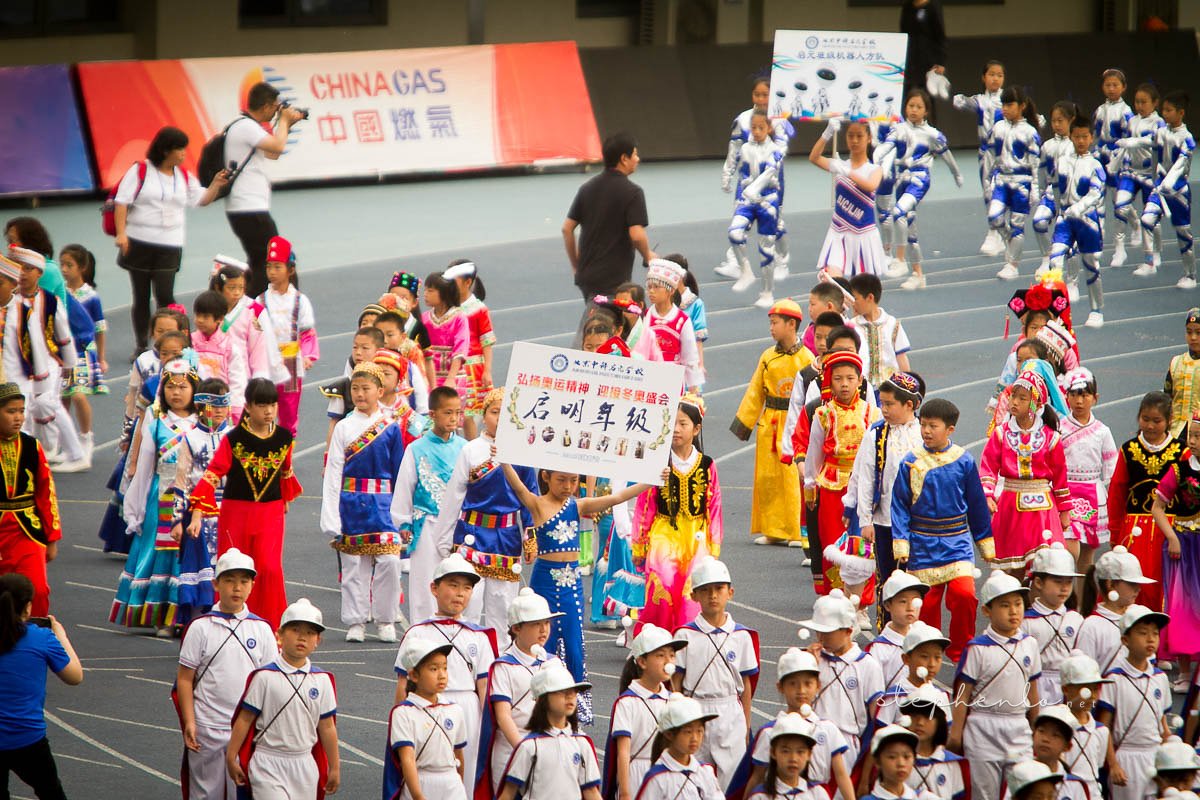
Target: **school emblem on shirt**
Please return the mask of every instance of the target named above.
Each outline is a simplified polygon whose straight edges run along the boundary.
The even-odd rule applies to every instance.
[[[1160,700],[1162,697],[1162,693],[1161,689],[1156,688],[1154,691],[1154,696],[1156,700]]]
[[[578,752],[572,753],[572,759],[573,765],[578,766],[582,763],[582,755]]]
[[[319,689],[316,687],[311,687],[308,693],[311,700],[316,700],[319,695]]]
[[[452,731],[454,724],[453,719],[448,717],[444,720],[443,725],[447,731]]]
[[[732,663],[736,660],[736,653],[733,649],[727,652],[726,657],[729,662]]]
[[[938,774],[936,781],[938,785],[944,785],[947,781],[947,776],[944,774]]]
[[[817,743],[824,746],[827,742],[827,735],[823,732],[817,733]]]
[[[257,641],[253,638],[249,638],[246,642],[247,648],[251,650],[255,649],[257,645]]]
[[[1031,666],[1032,661],[1030,655],[1025,655],[1023,659],[1023,665],[1027,668]]]
[[[474,643],[470,643],[467,649],[469,655],[473,660],[478,653],[478,646]]]
[[[856,677],[850,677],[846,682],[846,687],[851,690],[857,689],[859,684],[859,683]]]
[[[1071,626],[1067,626],[1064,630],[1065,635],[1068,637],[1075,636],[1075,629]]]

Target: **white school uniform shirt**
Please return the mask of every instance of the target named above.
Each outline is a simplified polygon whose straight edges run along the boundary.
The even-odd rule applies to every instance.
[[[878,507],[874,507],[874,491],[877,474],[877,443],[883,429],[882,425],[873,425],[869,428],[857,453],[843,502],[848,514],[856,512],[860,527],[871,525],[891,526],[891,498],[900,464],[906,455],[922,446],[919,420],[915,418],[906,423],[889,427],[883,473],[880,485],[880,497]],[[885,668],[885,679],[890,675]]]
[[[873,800],[923,800],[930,795],[919,792],[906,785],[900,794],[896,794],[891,792],[886,789],[877,781],[867,797]]]
[[[1104,686],[1095,708],[1111,712],[1110,728],[1114,751],[1123,748],[1140,749],[1153,748],[1162,744],[1162,723],[1164,715],[1170,711],[1173,700],[1170,682],[1165,673],[1151,662],[1146,670],[1135,668],[1123,654],[1104,675],[1115,682]]]
[[[727,613],[725,621],[720,627],[711,626],[701,615],[675,632],[675,637],[688,642],[688,646],[676,653],[676,668],[682,675],[683,692],[698,699],[738,698],[745,691],[748,678],[759,673],[759,662],[750,630],[735,623]]]
[[[568,728],[552,728],[545,732],[531,733],[519,742],[507,766],[503,780],[515,784],[523,800],[560,800],[564,798],[579,797],[584,790],[600,786],[601,775],[592,741],[586,734],[573,732]]]
[[[180,650],[179,664],[195,671],[193,683],[194,712],[197,725],[229,730],[235,712],[240,691],[251,671],[274,661],[278,655],[275,633],[267,622],[245,608],[237,614],[231,615],[221,612],[215,604],[209,612],[193,620],[186,629]]]
[[[973,685],[968,697],[971,712],[1001,715],[1025,715],[1027,708],[1027,686],[1038,678],[1042,670],[1037,640],[1020,630],[1015,637],[1006,637],[999,634],[989,625],[982,634],[969,641],[960,661],[956,679]]]
[[[226,206],[226,213],[270,211],[271,183],[265,169],[268,160],[263,152],[256,147],[270,135],[262,124],[244,115],[230,126],[225,138],[224,159],[226,166],[232,161],[239,167],[246,162],[236,180],[231,184]]]
[[[1093,800],[1099,800],[1101,793],[1099,781],[1099,770],[1104,766],[1110,734],[1110,729],[1089,716],[1085,723],[1078,723],[1073,735],[1072,748],[1063,754],[1063,761],[1069,773],[1078,777],[1086,784]]]
[[[468,733],[463,711],[457,704],[444,702],[440,695],[432,702],[412,692],[404,701],[393,708],[389,724],[389,753],[401,747],[413,747],[418,772],[456,770],[459,765],[454,752],[463,749],[467,743]]]
[[[1076,641],[1084,620],[1081,614],[1064,606],[1052,610],[1039,599],[1035,599],[1027,610],[1021,628],[1037,640],[1041,658],[1043,677],[1048,675],[1058,676],[1059,666],[1076,646]]]
[[[932,792],[935,796],[949,800],[959,800],[964,797],[967,789],[967,783],[964,779],[964,768],[967,762],[964,758],[948,751],[940,744],[928,757],[917,755],[912,772],[906,782],[907,786],[919,792]]]
[[[886,690],[879,700],[875,714],[875,724],[877,728],[892,724],[901,716],[900,708],[904,705],[908,697],[917,691],[918,687],[905,675]],[[948,723],[952,723],[952,700],[950,691],[935,680],[930,682],[946,700],[947,706],[946,714]]]
[[[652,745],[658,730],[658,717],[663,710],[670,692],[664,686],[657,691],[649,690],[638,680],[633,680],[626,692],[615,701],[611,722],[611,738],[629,737],[630,741],[629,753],[631,762],[637,760],[648,763],[651,759]],[[615,758],[615,753],[605,756]]]
[[[831,767],[832,758],[837,755],[845,757],[849,748],[844,735],[833,721],[819,717],[814,711],[803,719],[815,725],[817,742],[812,750],[807,773],[810,780],[822,784],[829,783],[833,778]],[[786,709],[778,714],[776,719],[764,725],[755,736],[751,756],[753,765],[764,768],[770,761],[770,730],[788,712]],[[845,764],[848,773],[851,769],[853,764]]]
[[[320,521],[321,530],[332,539],[337,539],[343,532],[341,509],[342,476],[345,464],[345,452],[348,446],[364,432],[376,424],[383,416],[382,411],[377,407],[376,411],[369,415],[362,413],[356,409],[336,424],[330,438],[324,475]]]
[[[443,641],[452,645],[453,649],[447,654],[448,680],[446,691],[476,692],[476,681],[486,678],[496,656],[493,641],[487,629],[464,620],[441,617],[436,617],[409,627],[401,639],[402,648],[404,636],[419,635],[439,643]],[[400,663],[398,653],[394,669],[399,677],[407,677],[407,672]]]
[[[889,622],[880,633],[878,637],[867,645],[866,651],[868,655],[879,663],[884,687],[889,689],[908,677],[908,669],[902,660],[904,635],[897,632]]]
[[[195,174],[176,167],[171,175],[165,175],[150,162],[139,162],[128,169],[118,185],[114,202],[128,207],[125,232],[128,238],[160,246],[180,248],[185,244],[185,212],[187,208],[197,207],[206,192]],[[139,192],[138,188],[138,174],[141,163],[145,163],[145,176]]]
[[[315,667],[306,659],[302,667],[294,667],[279,657],[252,675],[240,705],[257,715],[254,730],[258,748],[289,756],[308,755],[318,740],[317,727],[320,721],[336,714],[336,698],[330,674]]]
[[[529,733],[529,722],[535,702],[531,689],[531,681],[534,674],[549,665],[555,663],[561,663],[557,656],[549,655],[545,660],[522,651],[514,642],[492,665],[490,675],[490,692],[486,702],[507,701],[511,706],[511,716],[518,729],[524,733]]]
[[[859,354],[863,363],[863,375],[876,388],[893,373],[899,370],[898,356],[911,351],[911,344],[899,319],[889,314],[880,306],[878,317],[872,321],[861,315],[853,317],[853,327],[859,332],[861,339]]]
[[[815,783],[809,783],[801,779],[801,784],[796,787],[789,786],[781,779],[777,779],[773,797],[767,793],[765,785],[761,790],[754,791],[748,795],[747,800],[829,800],[829,796],[824,787]]]
[[[882,671],[878,662],[853,643],[842,656],[836,656],[823,650],[817,657],[821,687],[813,706],[817,714],[835,723],[842,732],[856,746],[870,724],[870,707],[884,692]]]
[[[667,752],[663,752],[656,763],[647,774],[637,795],[637,800],[724,800],[724,792],[721,788],[712,765],[703,763],[693,756],[687,765],[681,764]]]
[[[258,300],[266,309],[268,318],[277,344],[281,346],[298,340],[299,334],[306,330],[315,329],[315,317],[312,305],[308,297],[297,290],[295,286],[289,283],[287,290],[282,294],[269,287]],[[296,361],[296,376],[301,379],[305,374],[303,354],[298,354]],[[296,319],[296,333],[293,337],[293,319],[294,307],[299,304],[298,315]],[[268,320],[259,320],[264,325]],[[240,177],[235,185],[241,181]]]
[[[1119,657],[1123,656],[1127,651],[1121,641],[1120,626],[1122,615],[1109,610],[1105,605],[1099,605],[1094,612],[1083,620],[1076,638],[1075,647],[1092,657],[1098,664],[1102,673],[1112,668]]]

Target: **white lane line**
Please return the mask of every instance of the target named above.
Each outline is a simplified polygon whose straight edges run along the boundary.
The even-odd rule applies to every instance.
[[[381,720],[356,716],[339,711],[336,716],[340,719],[348,719],[356,721],[388,726],[388,722]]]
[[[174,641],[167,639],[163,639],[142,633],[137,633],[129,631],[90,625],[80,623],[76,623],[76,627],[105,633],[134,638],[140,641],[150,641],[173,645]]]
[[[777,715],[773,714],[766,713],[752,706],[752,713],[757,715],[765,719],[772,720],[776,719]]]
[[[90,672],[121,672],[125,673],[130,672],[142,672],[142,668],[135,668],[123,667],[119,668],[107,667],[84,667],[85,671]]]
[[[317,585],[298,581],[288,580],[287,579],[286,584],[305,588],[336,593],[340,594],[340,590],[326,586]]]
[[[339,737],[338,744],[340,748],[345,750],[366,760],[370,763],[376,766],[383,766],[384,762],[380,759],[365,752],[351,745],[346,741]]]
[[[754,606],[731,600],[730,599],[729,604],[745,610],[750,611],[775,620],[784,622],[793,626],[797,624],[795,620],[758,608]]]
[[[62,707],[58,707],[57,710],[63,713],[94,719],[111,722],[116,722],[132,726],[152,729],[174,733],[179,733],[178,728],[174,728],[131,720],[101,715]]]
[[[156,656],[144,655],[125,655],[121,656],[93,657],[82,658],[81,660],[84,664],[99,661],[115,661],[138,660],[171,659],[176,659],[175,655],[160,655]]]
[[[316,452],[323,451],[326,449],[325,443],[321,442],[303,449],[292,454],[292,461],[294,462],[306,456]]]
[[[595,676],[613,680],[620,680],[620,676],[595,671],[591,670],[588,670],[588,676]]]
[[[145,682],[168,687],[174,687],[171,682],[153,679],[132,675],[126,675],[125,677],[129,679]]]
[[[70,755],[56,751],[54,754],[55,759],[61,758],[95,765],[120,769],[124,767],[120,764],[116,764]]]
[[[102,553],[104,552],[102,548],[95,547],[77,544],[72,544],[74,548],[92,552]]]
[[[750,452],[754,450],[758,446],[754,443],[743,446],[721,456],[714,458],[714,463],[722,463],[725,461]]]
[[[394,685],[398,682],[393,678],[386,678],[376,675],[360,673],[355,673],[355,676],[385,682]]]
[[[46,719],[77,738],[107,754],[151,776],[177,787],[181,785],[179,780],[163,773],[104,744],[89,736],[48,711],[43,713]]]
[[[113,593],[113,587],[106,587],[68,580],[64,582],[69,586]]]

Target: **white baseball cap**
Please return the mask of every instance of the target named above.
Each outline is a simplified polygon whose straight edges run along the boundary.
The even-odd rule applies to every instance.
[[[811,619],[801,621],[799,625],[819,633],[827,633],[843,629],[856,629],[858,625],[856,607],[845,595],[840,589],[835,589],[830,594],[819,597],[815,601]]]
[[[798,713],[790,712],[782,714],[770,729],[768,741],[772,743],[778,738],[786,736],[796,736],[806,739],[813,745],[817,742],[817,732],[815,723],[808,720]]]
[[[301,622],[308,623],[316,627],[321,631],[325,630],[322,612],[306,598],[301,598],[288,606],[282,614],[280,624],[280,631],[289,624]]]
[[[693,571],[691,577],[691,585],[693,589],[707,585],[723,583],[732,585],[732,579],[727,566],[719,560],[714,558],[704,558]]]
[[[1048,780],[1061,781],[1064,777],[1063,773],[1052,770],[1049,766],[1038,761],[1030,760],[1014,764],[1007,770],[1007,786],[1013,796],[1028,786]]]
[[[941,710],[948,720],[951,712],[949,700],[946,694],[930,682],[926,682],[900,700],[899,709],[902,714],[909,713],[905,710],[923,706]]]
[[[248,272],[250,268],[248,263],[237,258],[221,254],[217,254],[213,260],[215,265],[233,267],[239,269],[244,272]]]
[[[405,636],[401,645],[399,655],[399,661],[401,666],[406,672],[410,672],[418,667],[421,662],[431,655],[438,653],[447,654],[453,649],[453,645],[442,638],[434,639],[416,632]]]
[[[1120,580],[1139,585],[1157,584],[1156,580],[1144,577],[1139,559],[1123,546],[1118,545],[1100,556],[1095,562],[1095,574],[1097,579]]]
[[[1168,624],[1170,620],[1169,615],[1139,604],[1132,604],[1126,610],[1121,619],[1121,633],[1126,633],[1139,622],[1148,621],[1156,623],[1160,629]]]
[[[1080,650],[1074,650],[1060,663],[1060,685],[1086,685],[1112,683],[1113,681],[1102,676],[1098,663],[1090,656]]]
[[[1050,719],[1058,722],[1066,727],[1068,732],[1068,738],[1073,737],[1075,730],[1080,726],[1074,714],[1066,705],[1061,703],[1042,707],[1036,715],[1034,723],[1035,726],[1044,719]]]
[[[237,548],[229,548],[217,559],[215,570],[215,577],[219,577],[225,572],[238,570],[248,572],[255,577],[257,573],[253,558],[243,553]]]
[[[1200,770],[1200,756],[1192,746],[1184,742],[1177,736],[1170,736],[1157,750],[1155,756],[1155,769],[1157,773],[1176,771],[1183,771]]]
[[[819,673],[819,666],[814,655],[809,651],[796,647],[792,647],[785,651],[777,662],[777,680],[781,681],[790,675],[801,672]]]
[[[572,689],[579,691],[585,691],[592,688],[592,684],[584,681],[576,681],[564,664],[555,660],[533,673],[530,683],[530,688],[533,696],[537,698],[550,693]]]
[[[531,587],[523,587],[507,608],[507,625],[512,626],[522,623],[549,620],[565,616],[564,612],[551,612],[547,600],[539,595]]]
[[[1028,598],[1028,588],[1023,586],[1018,579],[1001,570],[993,570],[981,589],[980,604],[986,606],[994,600],[1002,596],[1019,592]]]
[[[932,588],[912,574],[896,569],[882,586],[881,595],[882,602],[886,603],[902,591],[909,590],[917,590],[922,597]]]
[[[1061,542],[1055,542],[1048,547],[1043,547],[1036,551],[1032,560],[1031,573],[1070,578],[1083,577],[1083,575],[1075,571],[1076,565],[1074,557],[1065,548]]]
[[[436,568],[433,577],[433,583],[449,575],[462,575],[471,578],[473,583],[477,583],[481,578],[474,566],[457,551],[452,553],[441,561]]]
[[[903,640],[902,647],[902,653],[910,653],[922,644],[933,642],[941,645],[943,649],[948,648],[951,642],[939,629],[918,620],[911,625]]]
[[[677,651],[687,646],[687,641],[675,638],[669,631],[650,623],[646,623],[631,644],[631,656],[635,658],[644,656],[663,647],[669,647]]]
[[[677,729],[691,722],[698,721],[706,722],[717,718],[718,714],[706,712],[700,702],[692,698],[679,693],[672,693],[659,715],[658,720],[658,726],[661,733]]]
[[[915,749],[919,742],[918,736],[907,728],[896,724],[891,724],[877,730],[873,735],[871,746],[871,753],[874,757],[883,746],[891,740],[902,739],[909,742]]]

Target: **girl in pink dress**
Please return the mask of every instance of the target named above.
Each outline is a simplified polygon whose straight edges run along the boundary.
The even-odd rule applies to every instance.
[[[1064,542],[1064,529],[1069,528],[1072,503],[1067,478],[1065,454],[1057,427],[1057,415],[1046,405],[1049,392],[1046,383],[1036,371],[1024,370],[1010,388],[1010,417],[991,434],[983,452],[980,467],[981,478],[993,516],[992,526],[996,549],[995,566],[1021,578],[1035,551],[1056,541]]]
[[[470,345],[468,320],[461,307],[459,291],[454,281],[447,279],[440,273],[433,273],[427,277],[424,293],[427,309],[422,316],[431,344],[425,351],[426,369],[428,384],[431,388],[448,385],[456,389],[461,397],[467,397],[466,377],[464,368]]]
[[[261,319],[266,309],[245,295],[247,263],[219,254],[215,257],[209,288],[220,293],[226,301],[228,309],[220,327],[221,331],[228,335],[238,353],[237,357],[246,367],[245,374],[231,375],[230,390],[232,401],[230,424],[236,427],[243,409],[245,388],[249,379],[265,378],[277,384],[285,381],[287,377],[272,325]]]

